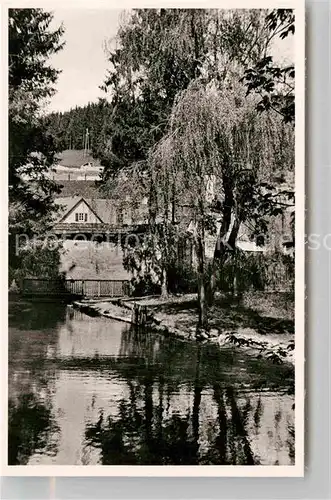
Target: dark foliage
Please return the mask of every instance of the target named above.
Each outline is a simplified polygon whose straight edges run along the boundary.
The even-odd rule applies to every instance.
[[[182,263],[177,261],[167,270],[168,284],[168,288],[171,293],[197,293],[197,274],[190,264]]]
[[[45,126],[54,138],[57,149],[61,151],[68,149],[81,149],[85,147],[86,128],[89,132],[89,148],[96,154],[101,154],[106,138],[106,131],[110,122],[112,113],[112,107],[105,99],[101,99],[96,103],[89,103],[85,106],[78,106],[66,112],[53,112],[46,116],[44,120]]]
[[[34,394],[30,393],[20,397],[17,405],[13,401],[9,401],[9,424],[8,440],[9,444],[8,453],[8,461],[9,465],[26,465],[31,455],[37,450],[42,450],[51,452],[51,447],[49,443],[50,435],[57,429],[52,421],[51,410],[42,403],[37,401]]]
[[[260,112],[273,110],[282,115],[285,123],[293,122],[295,117],[295,109],[294,86],[295,71],[293,65],[282,67],[275,64],[272,56],[264,56],[255,66],[246,70],[242,81],[247,85],[247,94],[254,91],[262,97],[256,108]],[[272,37],[278,36],[282,39],[294,34],[295,30],[294,17],[293,9],[275,9],[266,17],[267,25]]]
[[[21,234],[30,235],[44,231],[53,209],[53,195],[58,192],[58,186],[44,174],[53,163],[56,149],[53,137],[45,128],[41,116],[41,107],[45,99],[53,95],[54,88],[59,72],[48,64],[49,58],[63,47],[61,39],[64,30],[62,26],[56,30],[50,29],[53,15],[40,9],[10,9],[8,29],[9,41],[9,54],[8,58],[9,70],[8,78],[9,88],[9,159],[8,166],[9,188],[9,227],[10,231],[9,246],[9,258],[11,267],[16,267],[20,264],[16,254],[15,236]]]
[[[52,164],[56,150],[53,138],[45,129],[40,118],[40,106],[44,98],[50,97],[54,92],[54,85],[60,72],[47,64],[50,56],[60,50],[63,46],[60,40],[63,33],[62,27],[52,32],[50,27],[53,15],[40,9],[9,9],[9,15],[9,124],[9,191],[10,201],[22,204],[30,217],[40,217],[47,212],[51,203],[52,195],[56,190],[56,185],[44,176],[46,169]],[[22,176],[30,176],[29,182],[23,180]]]

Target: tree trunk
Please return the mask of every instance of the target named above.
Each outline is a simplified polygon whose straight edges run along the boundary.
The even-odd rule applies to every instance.
[[[196,239],[196,249],[198,264],[198,302],[199,312],[198,329],[205,329],[208,327],[207,304],[206,298],[205,281],[205,259],[204,242],[203,231],[199,231],[199,233]]]
[[[209,305],[213,303],[214,296],[216,289],[216,284],[217,270],[224,266],[228,256],[235,256],[236,248],[236,242],[241,222],[238,218],[235,218],[231,229],[231,221],[227,220],[227,222],[223,224],[220,230],[215,248],[212,264],[211,273],[210,284],[210,288],[208,291],[208,299]],[[236,279],[233,282],[233,292],[235,289],[237,284]],[[231,232],[225,242],[225,238],[229,231]]]
[[[237,268],[237,261],[236,257],[237,253],[236,242],[239,230],[240,225],[240,221],[237,219],[234,224],[229,237],[229,244],[233,250],[233,251],[231,255],[233,260],[234,266],[234,272],[233,283],[232,292],[234,297],[237,297],[238,293],[238,289]]]
[[[237,297],[238,295],[238,289],[237,280],[236,269],[235,272],[233,282],[233,297]]]
[[[155,173],[153,169],[152,168],[151,173],[149,191],[149,196],[148,200],[149,204],[149,222],[152,228],[154,229],[156,220],[157,208],[157,201],[156,186]]]
[[[172,189],[172,223],[175,224],[176,218],[176,189],[175,182],[173,182]]]
[[[213,304],[214,295],[216,288],[216,279],[217,269],[221,268],[224,264],[227,256],[227,243],[225,240],[227,235],[231,228],[233,217],[234,198],[233,193],[233,181],[232,177],[226,176],[224,174],[223,181],[224,192],[223,215],[222,223],[221,225],[215,246],[214,254],[211,266],[211,271],[208,295],[208,300],[209,304]]]
[[[162,273],[161,294],[161,297],[165,299],[166,298],[168,297],[168,286],[167,273],[165,269],[166,268],[163,268]]]
[[[208,325],[207,306],[205,287],[203,277],[204,276],[200,277],[199,275],[198,290],[199,314],[198,329],[206,329]]]

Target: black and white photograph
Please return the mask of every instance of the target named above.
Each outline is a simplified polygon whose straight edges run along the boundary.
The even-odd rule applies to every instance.
[[[250,475],[303,475],[303,329],[303,191],[304,160],[297,156],[305,144],[298,144],[297,126],[303,129],[303,71],[295,65],[298,60],[297,30],[305,29],[294,8],[248,8],[223,7],[218,8],[105,8],[58,6],[8,8],[5,23],[7,34],[8,127],[7,152],[8,182],[8,329],[6,393],[6,469],[10,474],[57,475],[56,469],[69,474],[108,475],[115,465],[131,470],[181,470],[173,466],[193,466],[191,474]]]

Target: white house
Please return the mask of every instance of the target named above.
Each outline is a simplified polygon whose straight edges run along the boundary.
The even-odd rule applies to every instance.
[[[56,198],[55,202],[60,208],[56,222],[57,224],[62,223],[75,225],[76,224],[82,225],[87,224],[109,224],[115,226],[119,226],[146,223],[146,218],[147,210],[142,202],[140,210],[133,211],[129,202],[122,206],[117,204],[113,200],[105,199],[86,199],[81,196],[75,196],[73,197]]]
[[[74,203],[69,209],[68,204],[65,209],[66,211],[61,219],[61,222],[70,223],[81,223],[79,224],[86,223],[93,224],[102,223],[101,219],[85,199],[81,198],[76,201],[75,205]]]

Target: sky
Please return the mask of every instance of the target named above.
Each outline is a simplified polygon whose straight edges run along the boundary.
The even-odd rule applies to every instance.
[[[56,86],[58,91],[47,106],[47,111],[65,111],[76,106],[83,106],[90,102],[94,102],[107,95],[98,88],[102,84],[109,66],[103,46],[105,41],[109,41],[115,37],[123,10],[119,9],[100,10],[102,9],[91,10],[79,8],[75,9],[58,9],[54,11],[54,17],[53,26],[58,27],[62,22],[65,28],[64,38],[66,42],[65,48],[51,58],[51,64],[55,67],[62,70]],[[286,60],[292,59],[293,37],[288,37],[283,41],[278,39],[273,50],[275,59]]]
[[[65,111],[77,105],[84,105],[106,95],[98,88],[103,83],[108,65],[103,46],[104,42],[113,38],[117,32],[121,10],[113,10],[57,9],[54,13],[53,25],[57,27],[63,22],[65,29],[64,37],[66,44],[63,49],[52,57],[51,64],[55,67],[62,70],[56,86],[58,92],[51,100],[48,106],[49,111]]]

